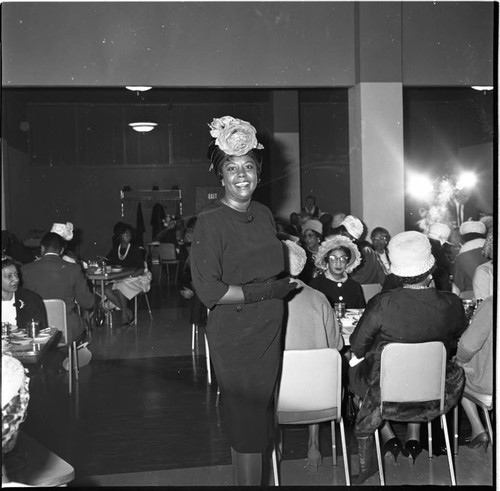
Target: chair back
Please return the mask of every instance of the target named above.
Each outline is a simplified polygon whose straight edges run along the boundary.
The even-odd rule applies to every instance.
[[[160,261],[177,261],[177,254],[175,249],[175,245],[172,243],[160,243],[159,246],[159,253]]]
[[[438,341],[420,343],[391,343],[385,346],[382,352],[381,359],[380,384],[381,392],[381,405],[385,402],[420,402],[440,399],[440,411],[444,411],[444,402],[446,367],[446,350],[442,342]]]
[[[61,331],[63,338],[62,343],[67,344],[72,341],[69,337],[68,333],[66,311],[66,306],[65,302],[61,299],[44,299],[43,301],[46,309],[48,324],[50,327],[54,327]]]
[[[367,302],[374,296],[379,293],[382,289],[381,285],[377,283],[373,283],[375,284],[363,284],[361,285],[363,292],[366,303]]]
[[[336,349],[328,348],[320,349],[298,350],[288,350],[284,351],[282,370],[277,407],[279,423],[287,424],[314,423],[333,419],[338,420],[341,416],[340,410],[342,393],[341,372],[341,355]]]

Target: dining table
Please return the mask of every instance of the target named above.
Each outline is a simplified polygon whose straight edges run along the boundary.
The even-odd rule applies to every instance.
[[[39,332],[35,339],[27,335],[26,331],[22,329],[18,329],[15,327],[11,332],[8,340],[2,339],[2,352],[10,353],[15,358],[19,360],[24,365],[30,368],[40,365],[49,349],[60,337],[60,331],[53,326]]]
[[[131,267],[107,266],[106,267],[92,268],[88,268],[86,271],[87,278],[92,282],[94,294],[98,294],[100,297],[100,301],[101,307],[106,314],[106,322],[109,327],[110,325],[110,311],[106,307],[105,303],[106,301],[106,297],[104,293],[106,285],[122,279],[135,276],[138,270],[137,268]]]

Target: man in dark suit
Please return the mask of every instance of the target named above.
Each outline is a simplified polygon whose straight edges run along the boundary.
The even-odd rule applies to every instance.
[[[21,270],[24,286],[40,295],[44,299],[61,299],[65,301],[66,305],[68,332],[72,334],[72,339],[77,339],[83,334],[84,326],[77,308],[77,303],[82,310],[92,309],[94,302],[94,295],[90,290],[80,265],[74,264],[63,260],[61,256],[64,249],[64,241],[61,236],[52,232],[45,234],[41,241],[41,249],[42,257],[37,261],[24,265]]]

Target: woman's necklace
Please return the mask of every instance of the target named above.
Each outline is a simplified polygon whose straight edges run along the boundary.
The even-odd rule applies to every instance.
[[[122,255],[120,254],[121,244],[118,245],[118,257],[120,260],[124,260],[127,256],[130,248],[130,243],[128,243],[125,253]]]

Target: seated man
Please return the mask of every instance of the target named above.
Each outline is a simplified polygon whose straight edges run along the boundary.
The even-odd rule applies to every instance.
[[[48,232],[43,237],[41,241],[41,251],[42,257],[37,261],[24,265],[22,269],[23,284],[27,288],[35,292],[44,299],[61,299],[65,301],[66,307],[68,332],[72,340],[77,339],[82,335],[84,328],[83,322],[77,308],[77,304],[84,310],[91,309],[94,304],[94,295],[90,290],[83,272],[80,266],[63,260],[61,256],[64,250],[64,240],[58,233]]]

